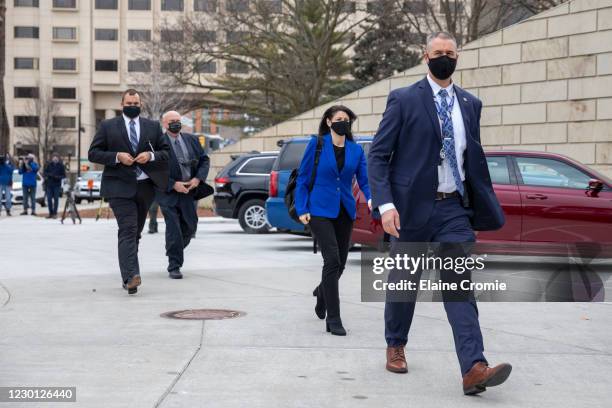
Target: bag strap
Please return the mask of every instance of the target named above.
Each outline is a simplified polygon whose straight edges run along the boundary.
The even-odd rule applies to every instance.
[[[314,184],[317,172],[317,169],[322,149],[322,144],[323,138],[319,136],[315,136],[317,137],[317,142],[314,160],[314,165],[313,169],[309,186],[309,192],[312,191]]]

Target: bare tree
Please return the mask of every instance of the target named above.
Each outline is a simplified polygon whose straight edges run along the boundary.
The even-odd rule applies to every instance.
[[[348,51],[372,26],[369,16],[356,19],[352,9],[353,2],[342,0],[255,0],[250,2],[243,0],[228,0],[226,10],[220,10],[213,22],[187,15],[174,24],[168,24],[163,27],[161,37],[156,45],[170,61],[183,61],[174,66],[172,74],[179,84],[205,90],[201,97],[203,103],[220,105],[234,111],[247,113],[250,118],[258,118],[257,126],[261,127],[280,121],[347,93],[346,85],[350,82],[350,67]],[[217,75],[219,68],[225,72]]]
[[[0,0],[0,154],[9,151],[9,127],[6,109],[6,98],[4,88],[5,64],[5,32],[6,18],[5,20],[6,12],[6,0]]]
[[[27,133],[23,135],[22,140],[28,144],[34,145],[38,146],[39,160],[43,165],[52,152],[54,147],[63,143],[66,137],[65,133],[56,122],[55,117],[60,116],[61,112],[58,104],[54,101],[50,87],[46,86],[40,86],[38,98],[33,98],[26,104],[25,114],[29,116],[37,118],[31,127],[27,127]]]

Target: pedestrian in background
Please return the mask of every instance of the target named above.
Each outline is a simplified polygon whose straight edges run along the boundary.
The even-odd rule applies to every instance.
[[[44,172],[45,185],[49,214],[46,218],[56,218],[59,204],[59,198],[61,190],[61,182],[66,176],[64,164],[61,161],[59,155],[54,154],[50,162],[46,166]]]
[[[317,297],[315,312],[320,319],[326,318],[326,330],[334,335],[345,336],[346,332],[341,321],[338,281],[344,270],[348,254],[353,223],[356,216],[356,204],[352,191],[352,184],[354,176],[370,205],[370,190],[368,184],[366,160],[364,151],[353,139],[351,127],[357,116],[347,107],[336,105],[326,110],[320,123],[318,137],[313,137],[307,146],[299,168],[295,194],[295,206],[297,214],[303,224],[310,224],[311,231],[320,246],[323,259],[322,277],[320,283],[312,293]],[[318,164],[315,168],[315,157],[318,152],[319,156]]]
[[[31,205],[31,215],[36,216],[36,197],[37,175],[40,166],[35,160],[34,154],[29,153],[25,158],[19,160],[19,172],[22,176],[23,206],[23,212],[19,215],[27,215]]]
[[[148,232],[149,234],[153,234],[158,233],[158,225],[157,218],[159,207],[159,205],[157,201],[153,201],[153,202],[150,207],[148,212],[149,216],[149,221]]]
[[[9,154],[8,153],[1,157],[0,168],[0,214],[2,209],[2,202],[6,210],[7,216],[11,216],[12,196],[12,180],[14,168],[13,163]]]
[[[196,136],[181,131],[181,115],[175,111],[168,111],[162,117],[163,128],[167,130],[164,135],[165,140],[171,147],[169,158],[169,178],[167,190],[156,190],[156,200],[161,208],[165,221],[166,254],[168,258],[168,271],[170,279],[182,279],[183,276],[181,270],[184,260],[184,251],[197,230],[198,222],[195,200],[193,194],[200,184],[205,182],[210,166],[210,161]]]

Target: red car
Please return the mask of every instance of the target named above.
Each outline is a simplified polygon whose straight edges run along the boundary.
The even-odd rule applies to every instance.
[[[508,151],[486,151],[488,166],[494,188],[506,217],[506,223],[500,230],[479,232],[477,238],[481,252],[498,253],[516,253],[534,255],[567,255],[568,247],[584,246],[597,249],[594,255],[612,254],[612,180],[576,161],[562,155],[544,152]],[[382,247],[385,237],[380,221],[372,218],[364,196],[355,183],[354,192],[357,202],[357,218],[353,228],[352,242],[378,248]]]

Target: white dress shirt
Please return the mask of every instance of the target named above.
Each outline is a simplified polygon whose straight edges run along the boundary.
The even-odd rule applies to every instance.
[[[140,125],[139,116],[132,119],[123,114],[123,118],[128,136],[128,140],[130,133],[130,121],[134,120],[135,124],[135,128],[136,132],[137,140],[140,141]],[[137,180],[144,180],[150,178],[143,170],[137,178]],[[154,161],[154,153],[151,147],[149,147],[151,155],[150,161]],[[120,162],[117,158],[115,162]],[[129,140],[127,141],[131,144]]]
[[[466,132],[458,99],[455,92],[454,85],[451,83],[448,87],[444,88],[448,92],[447,103],[449,107],[454,98],[451,116],[453,128],[455,151],[461,180],[465,181],[465,173],[463,165],[464,161],[464,154],[466,147]],[[456,191],[456,188],[451,168],[448,160],[442,160],[442,164],[438,166],[438,192],[450,193]],[[441,108],[442,105],[442,99],[438,94],[442,88],[428,74],[427,79],[433,92],[433,97]],[[386,203],[379,206],[380,215],[396,206],[392,203]],[[442,122],[438,116],[441,131],[442,129]]]

